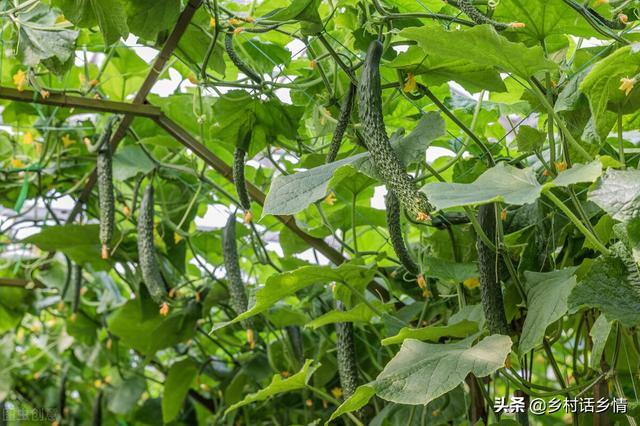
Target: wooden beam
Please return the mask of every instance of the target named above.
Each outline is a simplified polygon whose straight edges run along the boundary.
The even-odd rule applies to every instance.
[[[0,99],[3,99],[17,102],[32,103],[59,107],[72,108],[97,112],[102,112],[118,114],[130,114],[136,116],[150,118],[157,118],[161,113],[160,108],[148,104],[142,105],[133,105],[127,102],[121,102],[67,95],[63,93],[53,93],[45,98],[35,91],[27,90],[20,91],[16,89],[0,86]]]

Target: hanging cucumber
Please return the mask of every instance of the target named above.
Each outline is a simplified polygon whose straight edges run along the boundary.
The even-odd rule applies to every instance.
[[[365,143],[373,161],[376,170],[386,185],[387,189],[394,192],[403,208],[419,221],[425,221],[429,219],[430,205],[425,194],[418,191],[412,177],[406,171],[397,155],[393,150],[386,132],[382,110],[381,81],[379,66],[383,50],[382,42],[376,40],[370,44],[365,61],[358,90],[359,100],[359,116],[362,126]]]
[[[335,161],[345,132],[348,126],[353,105],[353,101],[357,87],[353,84],[350,84],[342,104],[339,117],[337,123],[326,159],[327,164]]]
[[[449,2],[466,14],[473,22],[480,25],[485,24],[491,25],[497,30],[504,30],[508,28],[520,28],[524,27],[524,23],[507,23],[495,21],[482,13],[473,5],[471,0],[455,0]]]
[[[233,37],[235,33],[234,31],[229,31],[225,33],[224,46],[227,54],[231,60],[234,65],[244,74],[249,78],[258,84],[262,84],[262,78],[245,63],[238,55],[233,46]]]
[[[75,264],[73,267],[72,272],[73,291],[72,312],[75,316],[79,310],[81,296],[82,286],[82,269],[80,265]]]
[[[509,328],[506,318],[502,290],[498,275],[499,261],[498,253],[488,246],[478,237],[477,242],[480,282],[480,286],[481,300],[488,327],[491,334],[498,334],[509,335]],[[483,205],[478,208],[478,220],[480,227],[492,242],[496,242],[496,209],[494,203]]]
[[[355,391],[358,385],[358,373],[353,324],[350,322],[344,322],[342,323],[336,323],[335,327],[336,331],[336,342],[338,369],[341,387],[343,392],[344,399],[349,398]],[[344,312],[344,306],[342,302],[336,300],[336,309]]]
[[[109,244],[113,236],[114,231],[115,213],[115,204],[112,174],[112,162],[111,153],[108,144],[99,150],[97,157],[97,178],[99,198],[99,209],[100,227],[99,234],[101,246],[101,257],[106,260],[109,256]]]
[[[236,315],[243,313],[248,309],[248,300],[245,287],[242,281],[241,270],[240,268],[236,242],[235,217],[235,213],[230,213],[228,220],[223,231],[222,244],[224,263],[228,281],[228,288],[231,308],[233,309]],[[255,340],[252,327],[252,321],[249,320],[242,323],[247,330],[247,339],[252,348],[255,344]]]
[[[416,275],[420,274],[420,268],[412,259],[405,245],[402,233],[400,218],[400,206],[397,198],[392,191],[388,191],[386,198],[386,216],[388,229],[392,246],[400,262],[409,273]]]
[[[102,426],[102,400],[103,394],[101,390],[98,390],[94,403],[92,411],[92,426]]]
[[[245,160],[249,145],[251,133],[249,133],[244,139],[242,143],[237,145],[234,151],[234,155],[232,169],[233,180],[238,196],[241,207],[244,209],[244,219],[245,223],[250,223],[252,219],[251,207],[251,203],[247,188],[244,170],[245,170]]]
[[[144,283],[152,298],[157,303],[165,303],[166,297],[166,288],[161,274],[156,256],[154,242],[154,189],[153,185],[150,181],[144,191],[140,206],[137,226],[138,238],[138,249],[139,263]]]

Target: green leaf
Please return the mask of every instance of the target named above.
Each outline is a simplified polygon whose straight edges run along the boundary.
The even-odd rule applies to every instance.
[[[180,0],[136,0],[126,2],[126,10],[128,18],[128,23],[132,33],[147,40],[154,40],[159,32],[171,28],[179,16],[181,4]]]
[[[267,280],[264,286],[258,289],[255,296],[255,303],[245,312],[228,322],[217,324],[212,330],[216,330],[249,318],[265,311],[279,301],[288,296],[293,295],[298,291],[312,285],[333,282],[347,282],[354,287],[366,285],[376,273],[374,268],[345,263],[336,268],[325,266],[305,266],[292,271],[272,275]]]
[[[421,190],[426,193],[431,203],[439,210],[452,207],[476,205],[499,201],[508,204],[521,205],[533,203],[540,195],[542,191],[555,187],[561,187],[582,182],[592,182],[598,178],[602,172],[602,167],[600,161],[596,160],[588,164],[578,164],[562,173],[554,180],[543,185],[539,184],[536,178],[535,171],[531,168],[519,169],[502,162],[484,172],[477,180],[469,184],[437,182],[426,186]]]
[[[113,155],[113,177],[118,180],[123,181],[135,176],[139,173],[147,174],[154,169],[155,165],[138,145],[129,145],[120,149],[115,153]]]
[[[55,73],[61,74],[69,60],[74,57],[75,42],[78,36],[78,31],[60,28],[55,28],[57,15],[44,5],[39,5],[27,12],[17,15],[20,22],[19,29],[19,49],[25,65],[35,66],[41,62]]]
[[[590,367],[594,370],[600,370],[600,363],[605,349],[606,343],[612,327],[612,322],[607,320],[604,314],[600,314],[594,323],[589,333],[593,343],[592,351],[590,359]]]
[[[625,261],[619,257],[609,256],[600,256],[593,263],[589,272],[579,284],[575,286],[569,297],[569,306],[573,311],[583,306],[598,308],[608,319],[620,321],[623,325],[631,327],[640,323],[640,283],[636,275],[631,275]],[[633,259],[629,259],[634,265]]]
[[[588,199],[596,204],[609,214],[612,218],[626,223],[638,217],[638,213],[640,210],[640,171],[636,170],[617,170],[609,169],[605,174],[597,185],[595,189],[589,192]]]
[[[43,228],[41,232],[32,235],[22,240],[23,243],[30,243],[45,251],[60,251],[66,254],[75,262],[79,264],[90,263],[96,268],[103,269],[109,269],[109,264],[102,259],[100,254],[101,246],[99,240],[99,225],[82,225],[73,224],[69,225],[52,226]],[[114,241],[120,238],[119,231],[114,234]]]
[[[115,43],[122,37],[126,38],[129,32],[125,8],[121,0],[54,0],[54,4],[61,8],[65,16],[68,20],[81,27],[90,28],[98,24],[103,35],[106,44],[110,45]]]
[[[518,127],[518,132],[516,140],[517,141],[518,151],[525,153],[530,152],[535,152],[539,151],[542,147],[546,139],[546,134],[538,129],[526,125],[522,125]]]
[[[493,27],[488,25],[479,25],[468,29],[448,31],[441,26],[404,28],[400,33],[401,36],[414,41],[428,54],[433,54],[443,58],[464,60],[481,66],[494,67],[503,72],[511,72],[526,79],[541,71],[552,71],[557,68],[556,64],[545,58],[543,49],[539,46],[528,48],[524,44],[511,42],[497,33]]]
[[[400,350],[373,382],[377,395],[388,401],[404,404],[420,405],[427,404],[439,396],[453,389],[464,381],[469,372],[477,377],[484,377],[503,367],[506,358],[510,352],[512,343],[508,336],[493,335],[485,338],[475,345],[471,347],[471,339],[451,344],[430,344],[411,339],[405,340]]]
[[[640,108],[640,91],[637,85],[628,95],[623,91],[619,89],[621,78],[631,78],[640,72],[640,52],[633,46],[626,46],[618,49],[610,55],[597,62],[581,83],[580,89],[588,97],[591,110],[595,121],[597,134],[602,138],[606,136],[615,123],[618,111],[628,114]]]
[[[375,167],[371,164],[369,152],[359,154],[331,163],[293,174],[277,176],[272,182],[264,204],[262,217],[269,215],[288,215],[298,213],[314,202],[325,197],[328,193],[329,188],[346,177],[352,175],[352,169],[359,170],[370,176],[375,174]],[[413,132],[392,144],[394,149],[405,164],[410,164],[424,158],[425,151],[431,142],[444,134],[444,122],[438,113],[431,112],[422,116]]]
[[[351,309],[344,311],[336,310],[332,310],[309,322],[304,326],[314,330],[325,325],[341,322],[361,322],[368,323],[376,314],[366,303],[359,303]],[[376,300],[371,303],[379,310],[384,310],[384,305],[380,302]]]
[[[541,273],[525,271],[527,302],[527,315],[525,319],[518,349],[521,356],[533,349],[542,342],[547,327],[562,317],[567,311],[568,307],[567,302],[569,295],[576,284],[575,272],[576,268],[567,268],[551,272]]]
[[[470,321],[463,320],[456,323],[443,326],[430,326],[419,328],[405,327],[400,330],[398,334],[384,339],[381,342],[383,346],[402,343],[406,339],[415,339],[423,341],[432,341],[437,342],[443,337],[464,338],[478,331],[478,323]]]
[[[330,424],[330,422],[342,415],[358,410],[366,405],[373,396],[375,396],[375,391],[374,387],[367,384],[359,386],[354,393],[335,410],[327,422],[325,422],[325,426]]]
[[[299,372],[285,379],[279,374],[274,375],[271,382],[267,387],[262,389],[255,393],[248,395],[241,401],[229,407],[225,412],[225,416],[230,412],[248,404],[259,401],[263,401],[272,396],[287,392],[305,388],[311,376],[319,366],[318,364],[311,366],[314,360],[307,360]]]
[[[29,290],[21,288],[2,287],[4,288],[0,288],[0,334],[5,333],[15,328],[21,321],[26,312],[29,307],[28,302],[32,300],[32,295]]]
[[[198,367],[192,359],[189,358],[172,364],[168,372],[164,387],[164,391],[162,399],[162,419],[165,424],[170,422],[176,418],[181,410],[185,399],[198,373]]]
[[[471,347],[472,339],[450,344],[430,344],[411,339],[405,340],[400,350],[374,381],[359,387],[353,395],[337,408],[331,417],[330,421],[341,415],[361,408],[375,395],[389,401],[401,404],[420,405],[427,404],[442,395],[450,391],[463,382],[466,376],[471,373],[478,377],[484,377],[503,367],[512,345],[511,339],[507,336],[499,335],[490,335]]]
[[[461,59],[443,58],[430,54],[426,54],[420,47],[412,46],[406,51],[398,56],[387,66],[409,72],[415,75],[420,75],[422,80],[429,85],[437,86],[453,80],[457,82],[470,92],[477,92],[481,90],[489,90],[499,92],[504,92],[506,88],[499,74],[492,66],[480,65]]]
[[[462,263],[451,261],[446,259],[432,258],[432,260],[426,264],[425,276],[429,277],[436,278],[450,284],[459,283],[471,278],[475,278],[479,276],[477,265],[474,263]]]

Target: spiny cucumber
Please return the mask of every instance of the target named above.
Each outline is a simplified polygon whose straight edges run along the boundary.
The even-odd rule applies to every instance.
[[[421,221],[428,220],[431,207],[425,194],[417,190],[414,180],[406,171],[396,153],[392,148],[386,132],[382,111],[381,80],[379,67],[384,45],[379,41],[375,40],[370,44],[363,69],[358,90],[359,100],[359,116],[362,126],[366,145],[377,171],[389,190],[394,192],[401,204],[412,216]]]
[[[480,25],[483,24],[488,24],[493,26],[497,30],[503,30],[512,27],[516,29],[525,25],[521,23],[508,23],[498,22],[481,13],[477,8],[473,5],[471,0],[453,0],[455,1],[448,1],[464,13],[475,23]]]
[[[251,211],[251,203],[247,188],[244,170],[245,170],[245,160],[250,140],[250,134],[245,137],[245,138],[242,144],[237,145],[234,151],[234,155],[232,167],[233,180],[235,185],[241,207],[244,209],[245,216],[244,214],[245,223],[250,223],[252,218]]]
[[[99,234],[101,246],[101,257],[106,260],[109,256],[109,245],[114,233],[115,211],[115,204],[112,174],[112,163],[111,152],[107,143],[105,147],[100,149],[97,156],[97,169],[96,167],[99,198],[99,207],[100,227]]]
[[[236,242],[235,219],[235,213],[230,213],[228,220],[223,231],[222,246],[225,269],[227,274],[230,304],[237,316],[248,310],[248,300],[245,287],[242,281],[241,271],[240,267]],[[247,332],[247,340],[252,349],[255,345],[255,339],[252,320],[242,321],[242,324]]]
[[[150,182],[145,189],[140,205],[137,227],[138,237],[138,249],[139,263],[143,280],[153,300],[157,303],[163,303],[166,298],[166,288],[159,267],[158,261],[156,257],[154,242],[154,188],[152,183]]]
[[[339,116],[326,159],[327,164],[335,161],[345,132],[348,126],[353,105],[353,101],[356,90],[356,86],[354,84],[350,84],[342,104]]]
[[[355,391],[358,385],[358,374],[353,325],[351,322],[340,322],[335,324],[337,342],[336,340],[338,368],[339,377],[344,399],[349,398]],[[336,309],[341,311],[345,310],[342,302],[336,300]]]
[[[417,275],[421,272],[419,266],[414,262],[406,248],[402,233],[400,218],[400,206],[397,198],[392,191],[388,191],[386,198],[386,216],[388,229],[392,246],[400,262],[411,274]]]
[[[225,37],[224,41],[225,49],[229,57],[235,66],[250,79],[259,84],[262,84],[262,78],[246,64],[244,62],[238,55],[233,46],[233,40],[234,32],[230,31],[225,33]]]
[[[488,246],[478,237],[477,242],[478,257],[480,278],[480,286],[481,300],[490,334],[501,334],[506,335],[510,332],[506,318],[502,290],[498,275],[499,261],[498,253]],[[496,242],[496,208],[494,203],[483,205],[478,208],[478,220],[480,227],[491,242]]]

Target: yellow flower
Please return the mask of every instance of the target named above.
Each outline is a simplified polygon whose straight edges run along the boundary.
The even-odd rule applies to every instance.
[[[337,199],[337,198],[334,192],[330,192],[325,198],[325,203],[331,206],[333,206],[335,203]]]
[[[22,70],[18,70],[13,76],[13,81],[18,91],[23,91],[27,83],[27,77],[26,73]]]
[[[174,233],[174,243],[177,244],[181,241],[183,240],[183,239],[182,235],[178,234],[179,233]]]
[[[625,14],[619,14],[618,17],[618,19],[622,24],[627,25],[628,21],[628,16]]]
[[[214,17],[211,17],[209,22],[209,26],[212,28],[215,28],[216,26],[216,21]]]
[[[247,341],[249,345],[250,349],[255,349],[256,345],[256,342],[253,329],[247,329],[246,331],[246,335]]]
[[[17,158],[12,158],[11,160],[11,164],[13,168],[23,168],[25,165],[23,161]]]
[[[480,286],[480,282],[478,278],[469,278],[471,279],[464,280],[463,283],[464,286],[469,289],[473,289],[478,287]]]
[[[567,168],[567,163],[565,162],[557,162],[556,164],[556,168],[558,172],[561,172],[566,170]]]
[[[252,222],[253,216],[251,210],[246,210],[244,213],[243,220],[245,224],[249,224]]]
[[[232,18],[228,20],[228,22],[230,25],[237,26],[241,24],[241,21],[235,18]]]
[[[31,145],[33,143],[34,139],[32,133],[29,131],[28,131],[24,133],[22,140],[23,144],[27,145]]]
[[[424,212],[418,212],[416,216],[416,220],[420,222],[424,222],[429,220],[430,218],[429,214],[428,214]]]
[[[424,290],[427,288],[426,281],[423,274],[419,274],[417,278],[417,283],[420,289]]]
[[[506,209],[502,209],[501,212],[501,220],[504,221],[507,219],[507,211]]]
[[[103,384],[101,380],[100,379],[96,379],[94,382],[95,389],[96,388],[101,388]]]
[[[407,80],[404,86],[403,91],[406,92],[412,92],[416,89],[417,83],[415,77],[412,73],[408,73],[407,76]]]
[[[167,302],[164,302],[161,306],[159,310],[159,314],[162,316],[167,316],[169,313],[169,306]]]
[[[339,399],[343,396],[343,392],[342,388],[338,387],[333,387],[335,388],[331,389],[331,394],[335,397],[333,398]]]
[[[62,139],[63,144],[65,147],[71,145],[75,143],[75,141],[71,139],[69,135],[67,134],[65,134]]]
[[[629,94],[633,89],[636,82],[635,78],[628,78],[624,77],[620,79],[620,83],[619,90],[620,90],[624,92],[627,97]]]
[[[306,406],[310,408],[313,406],[313,401],[311,399],[307,399],[305,402]]]

